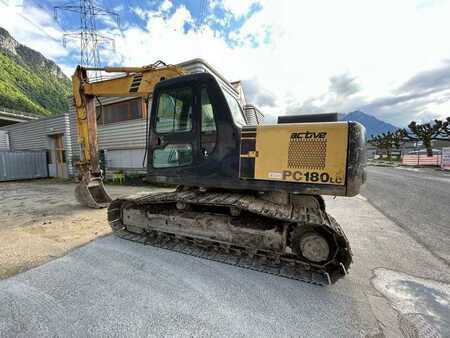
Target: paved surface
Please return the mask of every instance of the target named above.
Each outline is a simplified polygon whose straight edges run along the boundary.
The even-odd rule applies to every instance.
[[[421,169],[399,167],[395,168],[389,167],[368,167],[368,180],[362,191],[362,195],[386,215],[412,235],[417,240],[428,248],[434,253],[450,264],[450,173],[446,173],[432,169],[419,168]]]
[[[347,296],[314,286],[302,285],[291,281],[201,260],[132,243],[111,237],[99,240],[78,251],[35,270],[4,282],[0,288],[2,296],[0,318],[10,318],[0,330],[9,335],[38,336],[48,336],[53,334],[110,336],[127,334],[133,336],[153,335],[157,336],[196,335],[236,336],[244,334],[248,336],[285,336],[297,333],[307,336],[331,336],[333,332],[340,336],[357,336],[360,331],[365,329],[357,310],[368,311],[368,305],[351,296]]]
[[[0,337],[89,336],[251,336],[265,337],[284,336],[319,337],[398,337],[405,333],[429,329],[444,336],[450,335],[446,330],[450,276],[448,266],[438,259],[406,232],[375,209],[362,196],[351,199],[327,199],[329,210],[342,225],[352,245],[355,261],[348,276],[331,287],[319,287],[205,260],[125,241],[111,236],[99,239],[60,258],[0,282]],[[418,285],[438,285],[433,289],[416,287],[414,296],[403,285],[412,281]],[[404,298],[421,306],[412,307],[402,306]],[[397,287],[404,293],[392,293]],[[423,291],[427,290],[425,303]]]

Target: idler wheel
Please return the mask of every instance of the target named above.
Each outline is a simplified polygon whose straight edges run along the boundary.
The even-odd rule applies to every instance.
[[[320,235],[315,233],[308,233],[301,237],[300,244],[300,249],[303,256],[310,261],[317,263],[322,262],[327,260],[329,256],[330,250],[328,243],[326,239]]]
[[[301,256],[310,262],[315,263],[323,263],[329,260],[333,253],[334,247],[335,247],[328,237],[329,237],[314,229],[315,228],[304,229],[303,230],[301,226],[294,230],[292,235],[291,244],[293,249],[295,253]]]

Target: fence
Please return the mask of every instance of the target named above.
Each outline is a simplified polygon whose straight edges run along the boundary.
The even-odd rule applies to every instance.
[[[423,165],[428,166],[426,165],[433,166],[440,166],[441,164],[441,155],[439,154],[435,154],[432,156],[428,156],[425,154],[409,154],[407,155],[403,155],[402,158],[402,164],[405,165],[412,165],[410,166],[418,165],[422,166]]]
[[[47,155],[46,151],[0,151],[0,181],[18,180],[48,177]]]

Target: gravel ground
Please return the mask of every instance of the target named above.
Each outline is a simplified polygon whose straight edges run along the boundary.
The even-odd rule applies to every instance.
[[[74,184],[62,181],[42,180],[15,182],[0,182],[0,194],[2,219],[0,223],[0,279],[5,278],[28,269],[65,254],[70,250],[86,243],[96,238],[110,233],[110,229],[106,222],[106,209],[97,210],[84,208],[77,203],[74,196]],[[113,197],[145,190],[141,187],[127,187],[113,185],[108,188]]]

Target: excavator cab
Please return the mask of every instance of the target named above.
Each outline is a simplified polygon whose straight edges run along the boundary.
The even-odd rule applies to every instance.
[[[296,123],[251,126],[247,124],[245,116],[235,94],[209,73],[198,73],[178,77],[159,82],[156,86],[153,94],[149,127],[148,174],[147,181],[197,187],[238,191],[280,191],[312,195],[328,194],[333,195],[353,196],[359,193],[359,189],[365,179],[365,162],[364,127],[357,123],[344,121]]]
[[[158,83],[155,88],[152,103],[149,126],[148,181],[161,182],[184,185],[207,186],[219,177],[225,178],[232,176],[232,168],[238,166],[239,158],[239,142],[240,128],[246,124],[244,115],[235,97],[220,86],[215,78],[207,73],[200,73],[174,78]],[[231,115],[226,96],[235,106],[238,116],[235,121]]]

